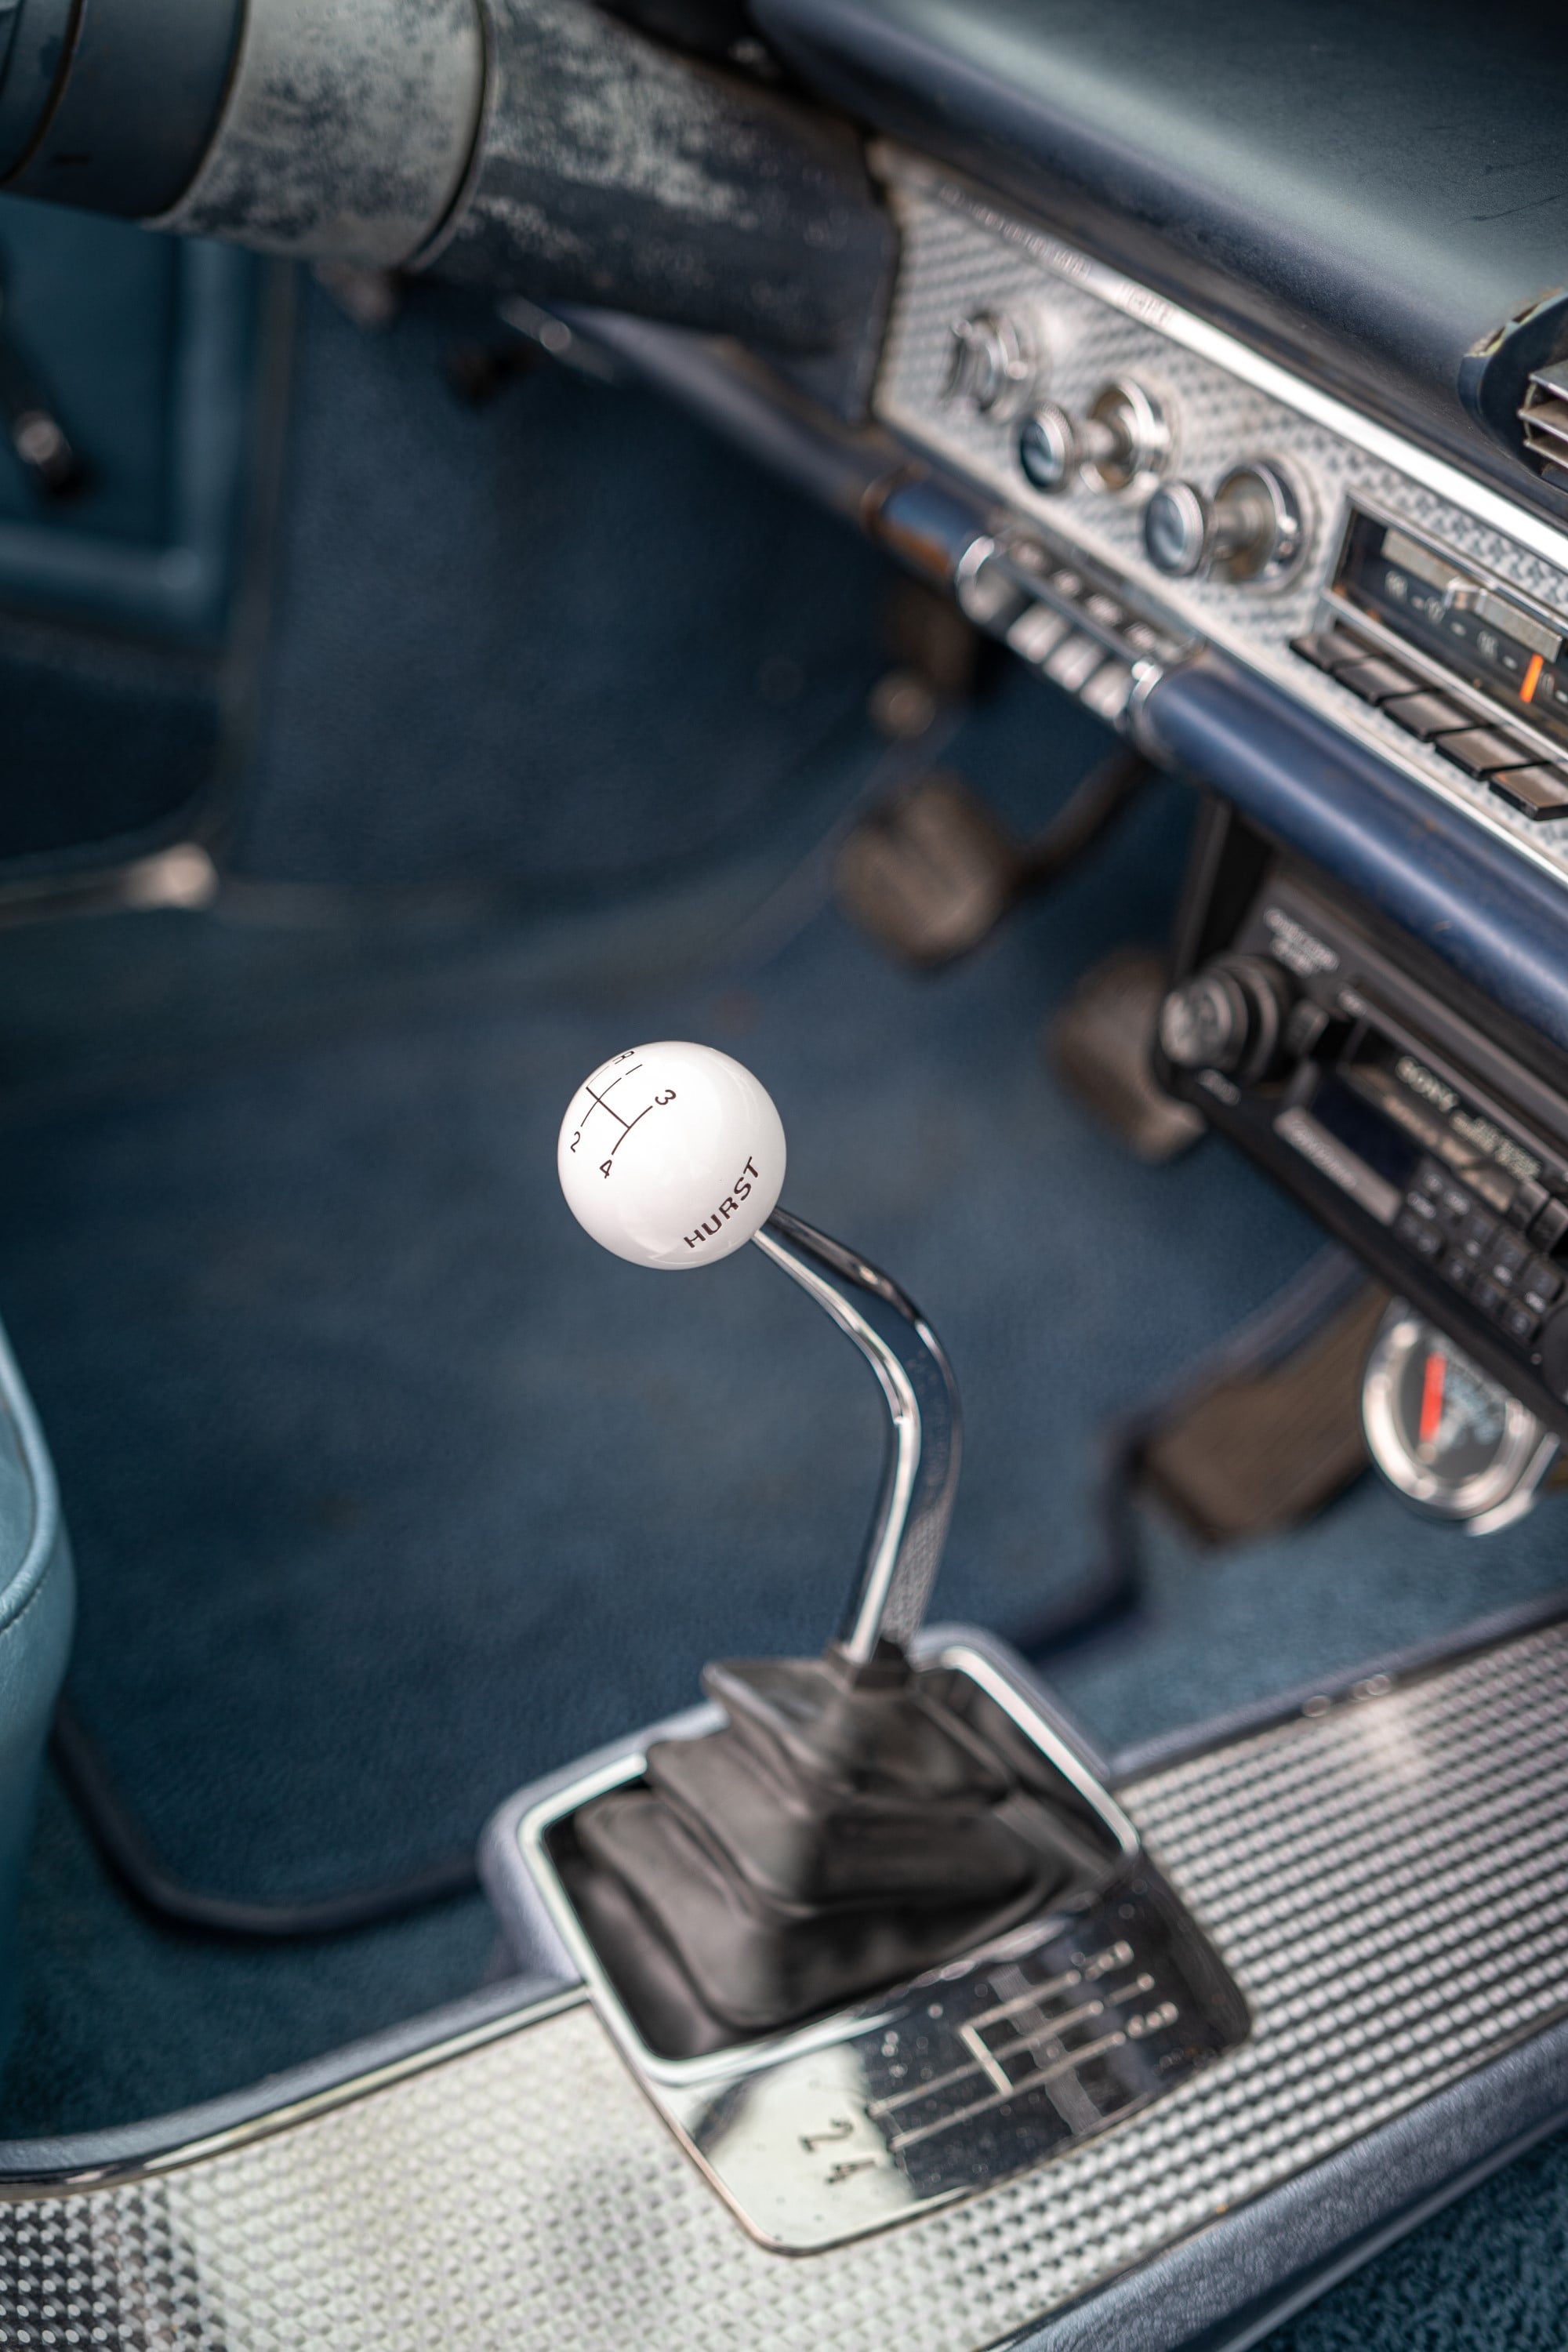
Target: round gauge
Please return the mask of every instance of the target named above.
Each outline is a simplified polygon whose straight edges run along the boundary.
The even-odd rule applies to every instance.
[[[1404,1303],[1394,1303],[1381,1326],[1365,1366],[1363,1391],[1363,1428],[1375,1465],[1405,1498],[1428,1513],[1492,1528],[1505,1524],[1530,1507],[1559,1450],[1554,1434],[1433,1326]]]

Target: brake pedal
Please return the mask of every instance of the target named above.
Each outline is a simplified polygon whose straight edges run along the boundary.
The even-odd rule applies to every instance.
[[[944,964],[975,950],[1018,901],[1048,887],[1095,843],[1154,772],[1137,751],[1120,747],[1084,778],[1047,824],[1031,841],[1021,841],[958,774],[934,770],[912,782],[863,818],[845,841],[838,861],[837,891],[842,908],[889,953],[922,969]]]
[[[1153,1074],[1151,1051],[1169,975],[1164,957],[1150,948],[1127,946],[1099,962],[1076,986],[1047,1024],[1043,1044],[1047,1060],[1062,1082],[1096,1119],[1145,1163],[1161,1164],[1180,1156],[1203,1136],[1205,1122],[1196,1109],[1165,1093]]]
[[[972,950],[993,929],[1012,901],[1022,860],[1022,845],[956,774],[936,771],[920,778],[868,815],[843,843],[837,877],[840,905],[888,952],[916,966],[935,967]]]

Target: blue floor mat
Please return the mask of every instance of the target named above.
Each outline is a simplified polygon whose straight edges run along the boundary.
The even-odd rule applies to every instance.
[[[1072,1593],[1095,1568],[1090,1506],[1099,1433],[1273,1294],[1322,1244],[1287,1197],[1216,1140],[1163,1171],[1136,1164],[1060,1090],[1037,1051],[1042,1018],[1107,945],[1164,928],[1190,814],[1184,792],[1163,785],[1089,864],[952,974],[922,980],[891,969],[821,902],[821,861],[738,895],[739,925],[701,950],[645,905],[539,934],[445,938],[357,957],[330,942],[297,954],[291,1003],[275,935],[219,915],[92,944],[101,971],[143,955],[184,1007],[174,1045],[137,1066],[132,1014],[113,1068],[100,1044],[60,1076],[43,986],[0,1160],[0,1303],[55,1446],[82,1569],[74,1693],[171,1865],[225,1893],[306,1895],[408,1866],[462,1838],[517,1784],[691,1696],[707,1655],[816,1647],[834,1622],[877,1484],[879,1410],[860,1362],[759,1256],[673,1283],[605,1257],[572,1223],[554,1187],[554,1129],[574,1084],[611,1050],[660,1034],[704,1037],[749,1061],[776,1095],[790,1139],[789,1204],[884,1262],[922,1303],[953,1353],[969,1416],[965,1476],[936,1611],[1010,1631]],[[466,1989],[482,1969],[489,1927],[477,1901],[298,1951],[248,1951],[163,1930],[129,1912],[51,1792],[29,1891],[29,2026],[0,2114],[10,2133],[102,2125],[221,2090]],[[1434,1529],[1365,1482],[1308,1528],[1216,1555],[1144,1521],[1145,1607],[1055,1670],[1061,1694],[1112,1745],[1282,1689],[1546,1591],[1562,1579],[1562,1504],[1486,1542]],[[1491,2189],[1366,2274],[1444,2280]],[[1336,2295],[1280,2339],[1305,2352],[1350,2341],[1465,2346],[1462,2333],[1346,2336]],[[981,716],[954,754],[972,769],[1056,706]],[[1050,770],[1014,760],[1015,815],[1044,809],[1091,743]],[[1511,2172],[1551,2223],[1563,2197],[1551,2157]]]

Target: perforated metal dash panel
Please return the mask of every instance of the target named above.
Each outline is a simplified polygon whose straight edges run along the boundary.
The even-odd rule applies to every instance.
[[[647,2108],[585,2005],[557,2012],[296,2123],[136,2181],[16,2199],[0,2209],[0,2345],[110,2346],[156,2352],[428,2352],[436,2345],[479,2352],[711,2352],[760,2345],[813,2352],[978,2352],[1452,2082],[1568,2008],[1568,1633],[1553,1625],[1395,1688],[1366,1693],[1159,1772],[1122,1794],[1154,1853],[1217,1942],[1252,2004],[1258,2029],[1245,2047],[1133,2120],[1007,2186],[820,2256],[781,2257],[750,2241]]]
[[[1568,534],[1459,476],[1398,435],[1332,408],[1343,425],[1323,421],[1324,400],[1281,368],[1264,368],[1267,384],[1237,372],[1252,356],[1164,300],[952,180],[922,159],[889,149],[884,156],[902,237],[902,261],[877,395],[878,415],[904,438],[981,488],[1019,523],[1040,528],[1048,542],[1091,560],[1165,629],[1220,646],[1465,813],[1560,881],[1568,880],[1568,845],[1561,827],[1533,824],[1348,688],[1291,653],[1291,642],[1315,625],[1352,497],[1568,619]],[[1171,469],[1209,488],[1233,466],[1263,457],[1285,463],[1307,495],[1308,546],[1299,571],[1280,588],[1162,576],[1148,561],[1142,533],[1145,488],[1108,497],[1081,478],[1054,497],[1033,489],[1017,462],[1016,425],[946,396],[952,321],[979,310],[1035,320],[1050,397],[1081,418],[1108,381],[1131,375],[1162,399],[1175,433]],[[1208,345],[1231,352],[1231,366]]]

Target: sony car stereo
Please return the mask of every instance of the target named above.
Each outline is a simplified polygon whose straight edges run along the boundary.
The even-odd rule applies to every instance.
[[[1315,872],[1278,854],[1231,812],[1215,803],[1201,826],[1179,929],[1174,979],[1161,1013],[1158,1046],[1163,1078],[1300,1195],[1396,1290],[1451,1334],[1513,1394],[1561,1435],[1568,1433],[1568,1064],[1542,1040],[1515,1028],[1427,953]]]

